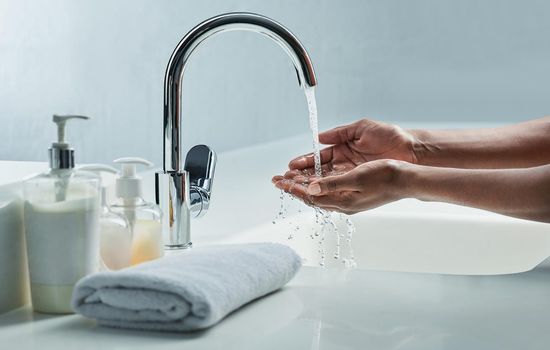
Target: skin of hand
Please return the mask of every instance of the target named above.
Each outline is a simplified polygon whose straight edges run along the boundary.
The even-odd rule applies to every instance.
[[[407,131],[414,139],[414,152],[417,158],[417,164],[442,167],[448,167],[470,169],[485,169],[526,168],[550,164],[550,116],[501,127],[472,129],[444,130],[411,130]]]
[[[377,207],[404,198],[414,198],[424,201],[432,201],[445,202],[487,210],[514,217],[550,223],[550,165],[517,169],[465,169],[423,166],[395,160],[376,160],[363,164],[344,174],[338,175],[330,175],[320,178],[292,173],[274,177],[273,181],[277,187],[301,199],[308,204],[317,206],[326,210],[352,214]]]
[[[397,126],[367,119],[333,129],[319,134],[320,144],[332,145],[321,151],[321,160],[324,172],[346,172],[365,162],[378,159],[392,159],[406,161],[413,164],[470,169],[526,168],[550,164],[550,116],[506,126],[493,128],[446,130],[405,130]],[[305,170],[313,174],[314,159],[312,154],[307,154],[291,161],[289,165],[290,170]]]
[[[333,145],[320,151],[324,178],[313,177],[314,159],[312,153],[290,161],[289,170],[284,176],[275,176],[272,181],[279,188],[301,199],[308,204],[328,210],[351,214],[376,207],[403,198],[415,198],[426,201],[440,201],[479,208],[515,217],[546,222],[550,221],[550,116],[506,127],[487,129],[438,131],[416,130],[406,131],[398,127],[365,119],[349,125],[336,128],[320,134],[320,143]]]
[[[401,185],[404,196],[426,201],[437,201],[478,208],[518,218],[544,222],[550,222],[550,165],[546,165],[527,168],[505,169],[464,169],[411,165],[402,168],[399,177],[405,183]]]
[[[321,193],[308,193],[307,185],[316,180],[314,168],[314,157],[312,153],[295,158],[289,164],[289,171],[283,176],[275,176],[272,181],[279,188],[301,199],[307,204],[328,210],[342,212],[350,214],[376,207],[398,199],[395,193],[389,191],[394,188],[390,185],[396,173],[395,169],[401,165],[401,161],[413,163],[417,162],[417,158],[414,152],[416,141],[412,134],[397,126],[367,119],[363,119],[348,125],[342,126],[320,133],[319,138],[320,143],[327,145],[332,145],[320,151],[323,178],[319,184]],[[344,191],[339,189],[349,187],[350,182],[354,184],[353,190]],[[330,189],[331,194],[325,193]]]
[[[320,179],[313,176],[290,170],[285,176],[274,176],[273,181],[276,187],[290,193],[307,204],[319,207],[326,210],[352,214],[377,207],[390,202],[400,199],[402,192],[398,191],[398,179],[399,169],[407,162],[383,159],[370,161],[357,166],[351,170],[342,174],[331,173]]]
[[[389,124],[364,119],[354,123],[329,130],[319,134],[319,140],[321,144],[332,145],[320,151],[323,174],[332,173],[345,173],[366,162],[379,159],[393,159],[416,163],[417,159],[414,151],[416,142],[412,134],[397,126]],[[289,170],[298,170],[313,174],[314,160],[313,153],[294,158],[289,164]]]

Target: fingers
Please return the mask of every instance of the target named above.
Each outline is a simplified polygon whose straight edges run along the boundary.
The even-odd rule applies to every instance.
[[[320,178],[315,174],[315,170],[312,168],[305,168],[307,169],[295,170],[289,170],[284,174],[284,178],[294,180],[295,182],[308,184]],[[344,172],[337,173],[333,170],[331,165],[325,164],[321,166],[321,171],[324,176],[335,175],[339,174]]]
[[[310,183],[315,180],[315,176],[299,173],[301,172],[295,171],[289,171],[284,175],[284,179],[291,180],[297,183],[303,184],[306,185]]]
[[[351,171],[344,174],[340,175],[329,176],[316,180],[310,184],[307,188],[307,193],[313,196],[320,196],[325,195],[331,192],[346,191],[357,191],[357,180],[354,172]]]
[[[277,176],[273,178],[273,182],[276,187],[286,192],[303,201],[307,205],[319,207],[326,210],[333,211],[337,211],[341,210],[334,204],[338,201],[337,200],[328,196],[324,196],[316,197],[310,196],[307,192],[307,187],[294,181],[290,179],[286,179],[282,176]]]
[[[337,127],[327,131],[325,131],[319,134],[319,142],[322,144],[329,144],[334,145],[344,143],[348,141],[352,140],[354,135],[350,133],[351,129],[349,125],[345,126]]]
[[[289,169],[293,170],[296,169],[301,169],[310,168],[314,167],[315,163],[313,152],[296,158],[290,161],[289,165]],[[332,147],[328,147],[320,151],[321,164],[324,164],[332,160],[333,154]]]
[[[363,131],[374,125],[381,124],[375,121],[367,119],[362,119],[353,123],[343,126],[337,127],[333,129],[323,132],[319,134],[319,140],[321,144],[328,144],[335,145],[344,143],[358,139]]]
[[[325,210],[345,213],[350,214],[357,212],[356,210],[352,210],[351,207],[355,201],[355,192],[348,191],[346,192],[335,192],[327,194],[328,195],[314,196],[310,195],[307,191],[307,185],[297,182],[293,179],[278,175],[272,178],[272,180],[276,187],[288,193],[301,200],[306,204],[310,206],[318,207]]]
[[[360,124],[365,122],[367,120],[363,119],[348,125],[337,127],[323,132],[319,134],[319,140],[321,144],[330,144],[335,145],[344,143],[355,139],[356,135],[356,131]]]
[[[304,155],[298,157],[294,159],[289,162],[289,169],[303,169],[311,167],[315,166],[314,165],[314,157],[312,153]]]
[[[290,179],[288,179],[280,175],[273,177],[272,181],[276,187],[301,199],[307,202],[309,197],[310,197],[307,192],[307,186]]]

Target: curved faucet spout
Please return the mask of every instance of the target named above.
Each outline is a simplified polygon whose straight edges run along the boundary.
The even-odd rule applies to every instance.
[[[249,30],[265,35],[277,42],[289,55],[296,69],[300,86],[313,86],[317,84],[313,66],[308,54],[303,46],[299,41],[290,31],[280,24],[267,17],[251,13],[237,12],[224,14],[211,18],[201,23],[191,30],[179,43],[170,57],[165,76],[164,95],[164,119],[163,123],[164,141],[164,148],[163,171],[168,172],[178,172],[183,170],[181,162],[181,130],[180,101],[184,70],[190,56],[197,47],[208,38],[219,33],[231,30]]]
[[[272,39],[280,45],[290,57],[295,67],[300,85],[305,88],[315,86],[316,79],[312,63],[304,47],[290,31],[280,24],[266,17],[251,13],[228,13],[211,18],[194,27],[178,44],[170,58],[165,75],[164,96],[164,118],[163,122],[164,146],[163,171],[157,172],[155,176],[156,200],[163,212],[162,228],[166,249],[183,249],[191,247],[190,226],[190,217],[200,217],[207,211],[209,205],[216,158],[214,151],[205,145],[199,145],[192,148],[187,155],[185,165],[182,164],[181,133],[181,94],[184,71],[189,58],[196,48],[209,37],[230,30],[248,30],[262,34]]]

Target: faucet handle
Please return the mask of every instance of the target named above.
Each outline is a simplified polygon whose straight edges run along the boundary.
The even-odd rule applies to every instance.
[[[210,200],[216,161],[216,153],[209,147],[205,145],[196,145],[189,150],[186,157],[184,169],[189,174],[190,194],[190,203],[189,203],[191,215],[198,218],[203,216],[208,209]]]

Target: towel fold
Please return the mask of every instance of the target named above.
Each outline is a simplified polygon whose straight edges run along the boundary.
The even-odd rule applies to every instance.
[[[117,271],[96,273],[80,280],[75,287],[72,301],[73,309],[84,316],[97,319],[99,324],[112,327],[167,331],[188,331],[206,328],[215,324],[232,311],[253,300],[281,288],[294,276],[301,266],[301,259],[292,249],[285,245],[273,243],[252,243],[254,244],[222,245],[196,248],[129,268]]]

